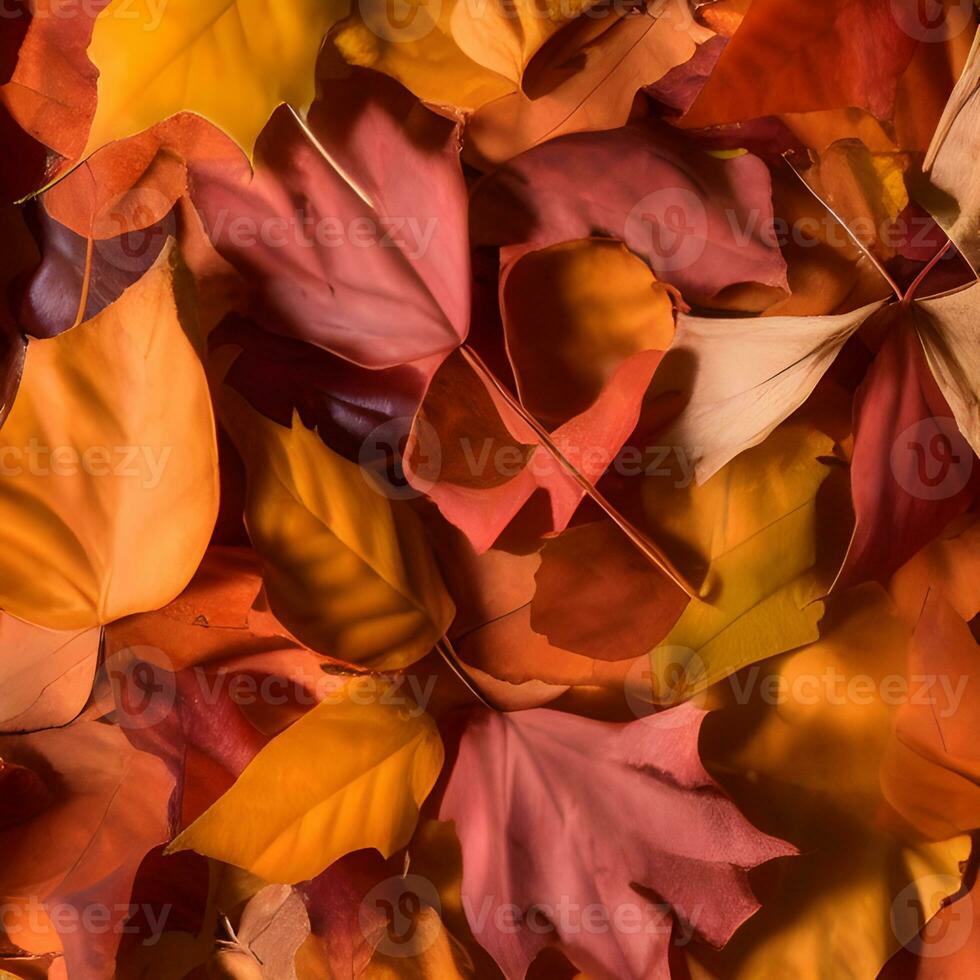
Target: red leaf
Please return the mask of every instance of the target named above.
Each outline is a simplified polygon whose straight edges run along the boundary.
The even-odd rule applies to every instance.
[[[851,472],[852,494],[856,521],[852,541],[837,583],[846,587],[870,578],[884,580],[972,504],[980,487],[980,467],[970,446],[960,434],[950,410],[929,369],[912,322],[916,312],[894,304],[881,315],[889,318],[886,338],[855,398],[854,415],[855,441]]]
[[[894,104],[897,81],[914,54],[918,42],[910,29],[904,29],[896,12],[907,0],[822,0],[818,3],[800,3],[795,0],[755,0],[684,120],[684,125],[692,128],[739,121],[766,115],[852,107],[866,108],[882,120],[889,116]],[[908,0],[907,25],[917,26],[914,0]]]
[[[651,266],[658,279],[678,287],[690,303],[708,303],[727,287],[753,281],[775,290],[787,290],[786,267],[775,240],[765,238],[773,220],[770,176],[762,161],[748,154],[725,160],[710,156],[697,143],[665,125],[646,121],[603,133],[578,134],[552,140],[518,156],[475,186],[470,213],[475,245],[535,244],[540,247],[599,235],[622,240]]]
[[[546,542],[541,554],[541,563],[535,575],[537,588],[530,608],[531,628],[547,636],[551,644],[590,657],[606,660],[623,660],[641,656],[662,641],[687,605],[688,596],[661,571],[652,565],[612,522],[602,521],[571,528]]]
[[[693,932],[718,947],[758,908],[744,871],[769,859],[794,853],[794,848],[754,829],[703,769],[696,742],[704,713],[689,704],[621,726],[542,709],[504,714],[481,711],[470,718],[445,794],[439,818],[455,820],[463,851],[463,903],[473,935],[493,955],[508,980],[521,980],[538,952],[555,944],[578,968],[599,980],[668,977],[667,958],[673,929]]]

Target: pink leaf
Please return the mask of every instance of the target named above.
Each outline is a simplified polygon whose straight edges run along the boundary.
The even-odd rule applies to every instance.
[[[662,124],[644,122],[605,132],[573,135],[556,139],[525,152],[482,181],[473,191],[471,214],[474,245],[534,244],[543,246],[597,235],[620,239],[649,263],[658,278],[679,288],[690,303],[708,303],[727,287],[751,281],[788,292],[785,264],[773,235],[770,174],[762,161],[748,153],[725,161],[710,155],[696,143]]]
[[[704,712],[689,704],[627,724],[609,724],[541,708],[507,715],[480,711],[465,729],[441,808],[440,819],[454,819],[464,855],[462,901],[473,934],[492,954],[508,980],[521,980],[539,951],[556,943],[575,966],[598,980],[666,978],[668,949],[674,928],[689,938],[692,931],[716,947],[724,944],[739,925],[759,908],[744,871],[772,858],[794,853],[794,848],[754,829],[713,781],[698,758],[697,739]]]

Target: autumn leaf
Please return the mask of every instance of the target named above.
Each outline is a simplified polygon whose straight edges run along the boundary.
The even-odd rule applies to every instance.
[[[294,635],[313,648],[348,662],[395,668],[411,663],[428,653],[445,632],[453,611],[417,518],[401,501],[389,500],[366,473],[331,450],[297,419],[287,429],[252,411],[240,397],[226,388],[222,400],[224,419],[246,463],[248,482],[245,519],[249,534],[263,564],[263,576],[272,610]]]
[[[315,344],[362,367],[381,369],[449,352],[464,338],[469,317],[465,219],[465,189],[460,171],[455,126],[425,109],[396,83],[362,72],[345,79],[323,82],[324,90],[305,122],[284,107],[273,116],[258,145],[255,176],[245,166],[216,168],[207,163],[192,172],[192,196],[219,251],[256,285],[269,330]],[[381,156],[372,153],[379,138],[398,146],[397,152]],[[302,214],[294,211],[298,193],[302,199]],[[363,301],[373,290],[374,302]]]
[[[291,883],[310,879],[343,855],[362,848],[375,847],[386,857],[406,843],[416,822],[418,808],[431,790],[443,762],[443,746],[433,723],[425,714],[412,716],[393,704],[379,703],[373,688],[361,691],[362,681],[352,680],[343,697],[320,704],[262,749],[240,776],[232,788],[170,845],[170,852],[188,848],[239,866],[271,882]]]
[[[720,947],[758,907],[744,870],[794,851],[781,842],[756,831],[718,790],[701,765],[696,742],[704,713],[689,705],[626,725],[612,725],[544,709],[503,715],[483,711],[470,716],[440,809],[440,819],[454,819],[463,851],[463,900],[472,933],[493,956],[506,977],[521,980],[538,952],[554,941],[577,967],[598,979],[664,975],[672,930],[682,929]],[[589,907],[608,924],[587,929],[576,924]],[[618,918],[632,923],[628,930],[612,926]],[[563,901],[575,909],[573,921],[562,907]]]
[[[400,16],[381,0],[366,0],[333,32],[333,40],[342,56],[351,63],[391,75],[425,101],[469,111],[519,88],[525,67],[542,44],[565,23],[590,6],[591,0],[575,0],[564,6],[539,6],[531,0],[519,0],[506,8],[496,4],[482,5],[460,0],[444,3],[422,0]]]
[[[32,775],[33,792],[25,795],[24,788],[3,796],[6,804],[33,799],[37,808],[10,822],[0,819],[0,841],[5,857],[0,875],[0,895],[10,912],[4,924],[9,940],[33,954],[63,948],[70,972],[85,976],[103,976],[111,974],[132,883],[143,855],[167,837],[166,807],[174,783],[160,760],[133,748],[120,728],[86,720],[62,729],[0,737],[0,754],[7,763],[21,766]],[[79,919],[94,904],[106,910],[106,929],[88,934]],[[0,763],[0,783],[6,783],[4,765]],[[32,898],[43,905],[29,912]]]
[[[865,578],[885,579],[971,505],[980,486],[980,469],[970,445],[962,436],[929,367],[920,340],[926,330],[933,330],[932,338],[942,343],[943,334],[935,330],[936,320],[916,304],[911,310],[893,306],[886,310],[888,334],[854,400],[854,448],[851,466],[851,481],[855,518],[853,537],[838,583],[855,584]],[[978,433],[975,395],[967,432]],[[958,379],[962,377],[956,356],[944,363],[952,366]],[[961,345],[965,355],[970,345]]]
[[[704,88],[684,119],[684,125],[695,127],[731,122],[784,112],[801,112],[851,106],[866,108],[881,119],[887,118],[893,107],[897,78],[907,66],[915,50],[916,40],[893,13],[889,0],[829,0],[825,3],[801,6],[789,0],[755,0],[738,27]]]
[[[763,907],[722,951],[689,948],[693,975],[745,979],[767,974],[774,966],[792,975],[809,976],[817,960],[833,975],[874,976],[907,937],[907,921],[920,911],[928,919],[941,899],[934,882],[955,880],[970,843],[962,836],[938,843],[899,837],[882,825],[883,801],[879,770],[902,702],[923,694],[905,656],[909,634],[880,585],[870,583],[834,596],[820,640],[734,676],[707,695],[708,706],[722,708],[709,715],[701,741],[704,763],[752,821],[770,834],[785,837],[800,849],[800,857],[784,865],[782,876],[756,877]]]
[[[257,145],[254,177],[241,160],[236,167],[198,160],[191,167],[191,193],[216,248],[242,275],[249,287],[238,316],[225,319],[211,337],[211,345],[242,348],[227,380],[261,412],[288,426],[294,409],[331,446],[352,459],[378,439],[375,429],[398,418],[408,428],[435,370],[467,334],[470,312],[465,186],[460,168],[457,127],[426,108],[394,81],[362,70],[340,79],[320,78],[321,92],[305,123],[284,108],[274,115]],[[378,139],[398,149],[389,154],[375,154]]]
[[[545,425],[555,428],[593,405],[616,370],[629,356],[645,351],[669,349],[674,335],[673,293],[619,242],[589,238],[538,249],[505,249],[501,259],[500,300],[506,349],[522,405]]]
[[[842,558],[844,544],[839,533],[821,538],[821,492],[835,499],[834,467],[830,462],[834,441],[803,419],[781,425],[764,443],[736,458],[703,485],[685,481],[682,464],[674,461],[668,475],[646,476],[643,489],[647,529],[693,578],[698,567],[705,571],[699,592],[663,641],[649,653],[649,697],[655,704],[688,698],[745,665],[816,640],[823,607],[819,597],[828,589]],[[752,486],[766,486],[766,494],[751,493]]]
[[[303,112],[309,107],[314,95],[314,65],[324,32],[346,12],[346,4],[296,0],[278,4],[274,11],[253,0],[201,3],[176,0],[160,6],[149,0],[113,0],[97,18],[87,53],[99,72],[97,107],[83,155],[87,156],[109,142],[133,135],[179,112],[196,112],[222,129],[251,156],[257,136],[277,106],[284,102]]]
[[[492,164],[499,164],[544,141],[571,132],[612,129],[625,124],[638,89],[662,79],[672,68],[687,62],[695,53],[696,46],[714,35],[693,21],[685,3],[669,0],[655,9],[625,12],[614,5],[597,4],[557,33],[533,58],[524,74],[522,87],[480,107],[467,124],[468,150]]]
[[[657,278],[678,288],[689,303],[711,304],[726,288],[745,283],[760,283],[769,303],[786,288],[785,265],[774,240],[765,233],[772,216],[771,181],[763,161],[747,153],[723,160],[709,155],[671,127],[645,120],[609,132],[566,135],[526,151],[483,179],[473,190],[471,205],[471,234],[475,245],[534,244],[540,247],[597,235],[621,240],[649,264]]]
[[[23,732],[63,726],[74,720],[85,706],[91,691],[99,652],[100,632],[97,628],[72,631],[47,630],[18,620],[8,614],[0,614],[0,732]]]
[[[933,211],[946,231],[975,270],[980,271],[980,201],[975,187],[969,178],[978,147],[978,90],[980,83],[980,37],[977,36],[961,75],[947,103],[923,162],[923,169],[927,171],[933,185],[946,196],[930,202]]]
[[[97,317],[50,340],[30,340],[20,389],[0,434],[0,444],[9,464],[0,478],[0,508],[5,544],[0,565],[0,604],[13,615],[52,629],[82,629],[169,602],[190,579],[206,547],[217,511],[217,465],[214,426],[204,371],[183,330],[174,293],[174,251],[168,248],[149,272]]]
[[[704,483],[742,452],[762,442],[807,399],[848,338],[883,304],[878,302],[849,313],[819,317],[709,318],[678,314],[676,334],[667,364],[676,363],[679,372],[688,361],[692,375],[687,403],[676,422],[663,433],[664,444],[681,447],[695,467],[698,482]]]

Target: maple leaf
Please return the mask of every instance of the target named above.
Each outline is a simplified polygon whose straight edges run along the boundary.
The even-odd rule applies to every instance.
[[[271,8],[255,0],[213,0],[207,3],[172,0],[161,6],[149,0],[111,0],[96,20],[87,54],[99,72],[97,106],[83,155],[87,156],[111,141],[134,135],[181,111],[192,111],[215,123],[251,155],[256,138],[275,108],[283,102],[305,112],[314,97],[314,64],[325,30],[347,12],[343,0],[331,4],[315,0],[288,0]]]
[[[758,908],[744,871],[770,859],[795,853],[793,848],[754,829],[719,790],[698,759],[697,736],[705,713],[687,704],[671,711],[619,726],[543,709],[508,714],[475,713],[468,719],[440,809],[440,819],[454,819],[463,850],[463,901],[470,927],[510,980],[521,980],[540,949],[555,943],[578,968],[599,979],[668,976],[667,955],[672,930],[682,927],[719,946]]]

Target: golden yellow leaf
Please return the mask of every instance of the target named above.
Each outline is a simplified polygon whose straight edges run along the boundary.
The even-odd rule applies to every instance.
[[[389,669],[403,667],[428,654],[451,622],[454,610],[415,514],[401,501],[391,500],[378,491],[359,467],[325,446],[315,432],[305,428],[297,416],[289,430],[257,413],[238,395],[225,388],[221,414],[245,462],[248,478],[245,520],[251,539],[262,561],[265,586],[273,613],[305,644],[338,659]]]
[[[443,924],[437,911],[429,907],[424,907],[413,921],[413,943],[419,950],[415,956],[389,955],[377,951],[361,975],[366,980],[459,980],[474,975],[465,952]]]
[[[348,12],[349,0],[277,0],[276,4],[256,0],[113,0],[97,18],[88,55],[100,72],[97,109],[84,154],[88,155],[108,142],[138,133],[184,109],[205,117],[233,137],[250,156],[257,136],[278,104],[285,102],[302,112],[314,98],[314,65],[325,31]]]
[[[907,673],[908,630],[880,585],[869,583],[828,600],[829,627],[820,641],[746,670],[711,690],[708,707],[720,708],[709,717],[701,744],[706,764],[754,824],[799,846],[801,855],[755,885],[763,906],[722,951],[689,948],[694,979],[777,980],[787,977],[859,978],[876,976],[887,959],[915,935],[922,919],[934,914],[943,895],[957,891],[960,861],[969,856],[970,840],[963,836],[940,843],[898,838],[884,829],[880,768],[902,700],[921,696],[920,684]]]
[[[0,435],[0,607],[20,618],[54,630],[82,629],[165,605],[187,585],[206,549],[217,513],[218,483],[215,427],[205,373],[180,323],[173,287],[175,251],[167,246],[155,265],[114,303],[92,319],[51,339],[29,341],[22,383]]]
[[[575,0],[571,2],[518,0],[511,4],[475,3],[470,0],[363,0],[349,19],[341,25],[334,38],[338,48],[348,62],[390,74],[424,100],[463,109],[474,109],[520,88],[522,73],[536,50],[565,23],[590,6],[592,0]]]
[[[168,847],[169,852],[186,849],[241,867],[269,882],[293,883],[311,878],[348,852],[374,847],[387,857],[407,843],[418,819],[418,808],[431,790],[443,764],[444,750],[436,726],[429,716],[387,698],[378,677],[352,679],[341,698],[331,696],[267,744],[249,764],[232,787]]]
[[[698,568],[708,568],[698,597],[693,599],[664,642],[649,654],[653,700],[683,700],[746,665],[816,640],[823,604],[817,600],[830,579],[820,567],[818,545],[830,545],[826,531],[817,527],[817,494],[831,473],[831,465],[821,458],[833,455],[833,439],[803,421],[791,420],[777,429],[764,443],[744,452],[702,485],[694,483],[691,462],[680,449],[670,471],[645,477],[644,500],[648,531],[694,579]]]

